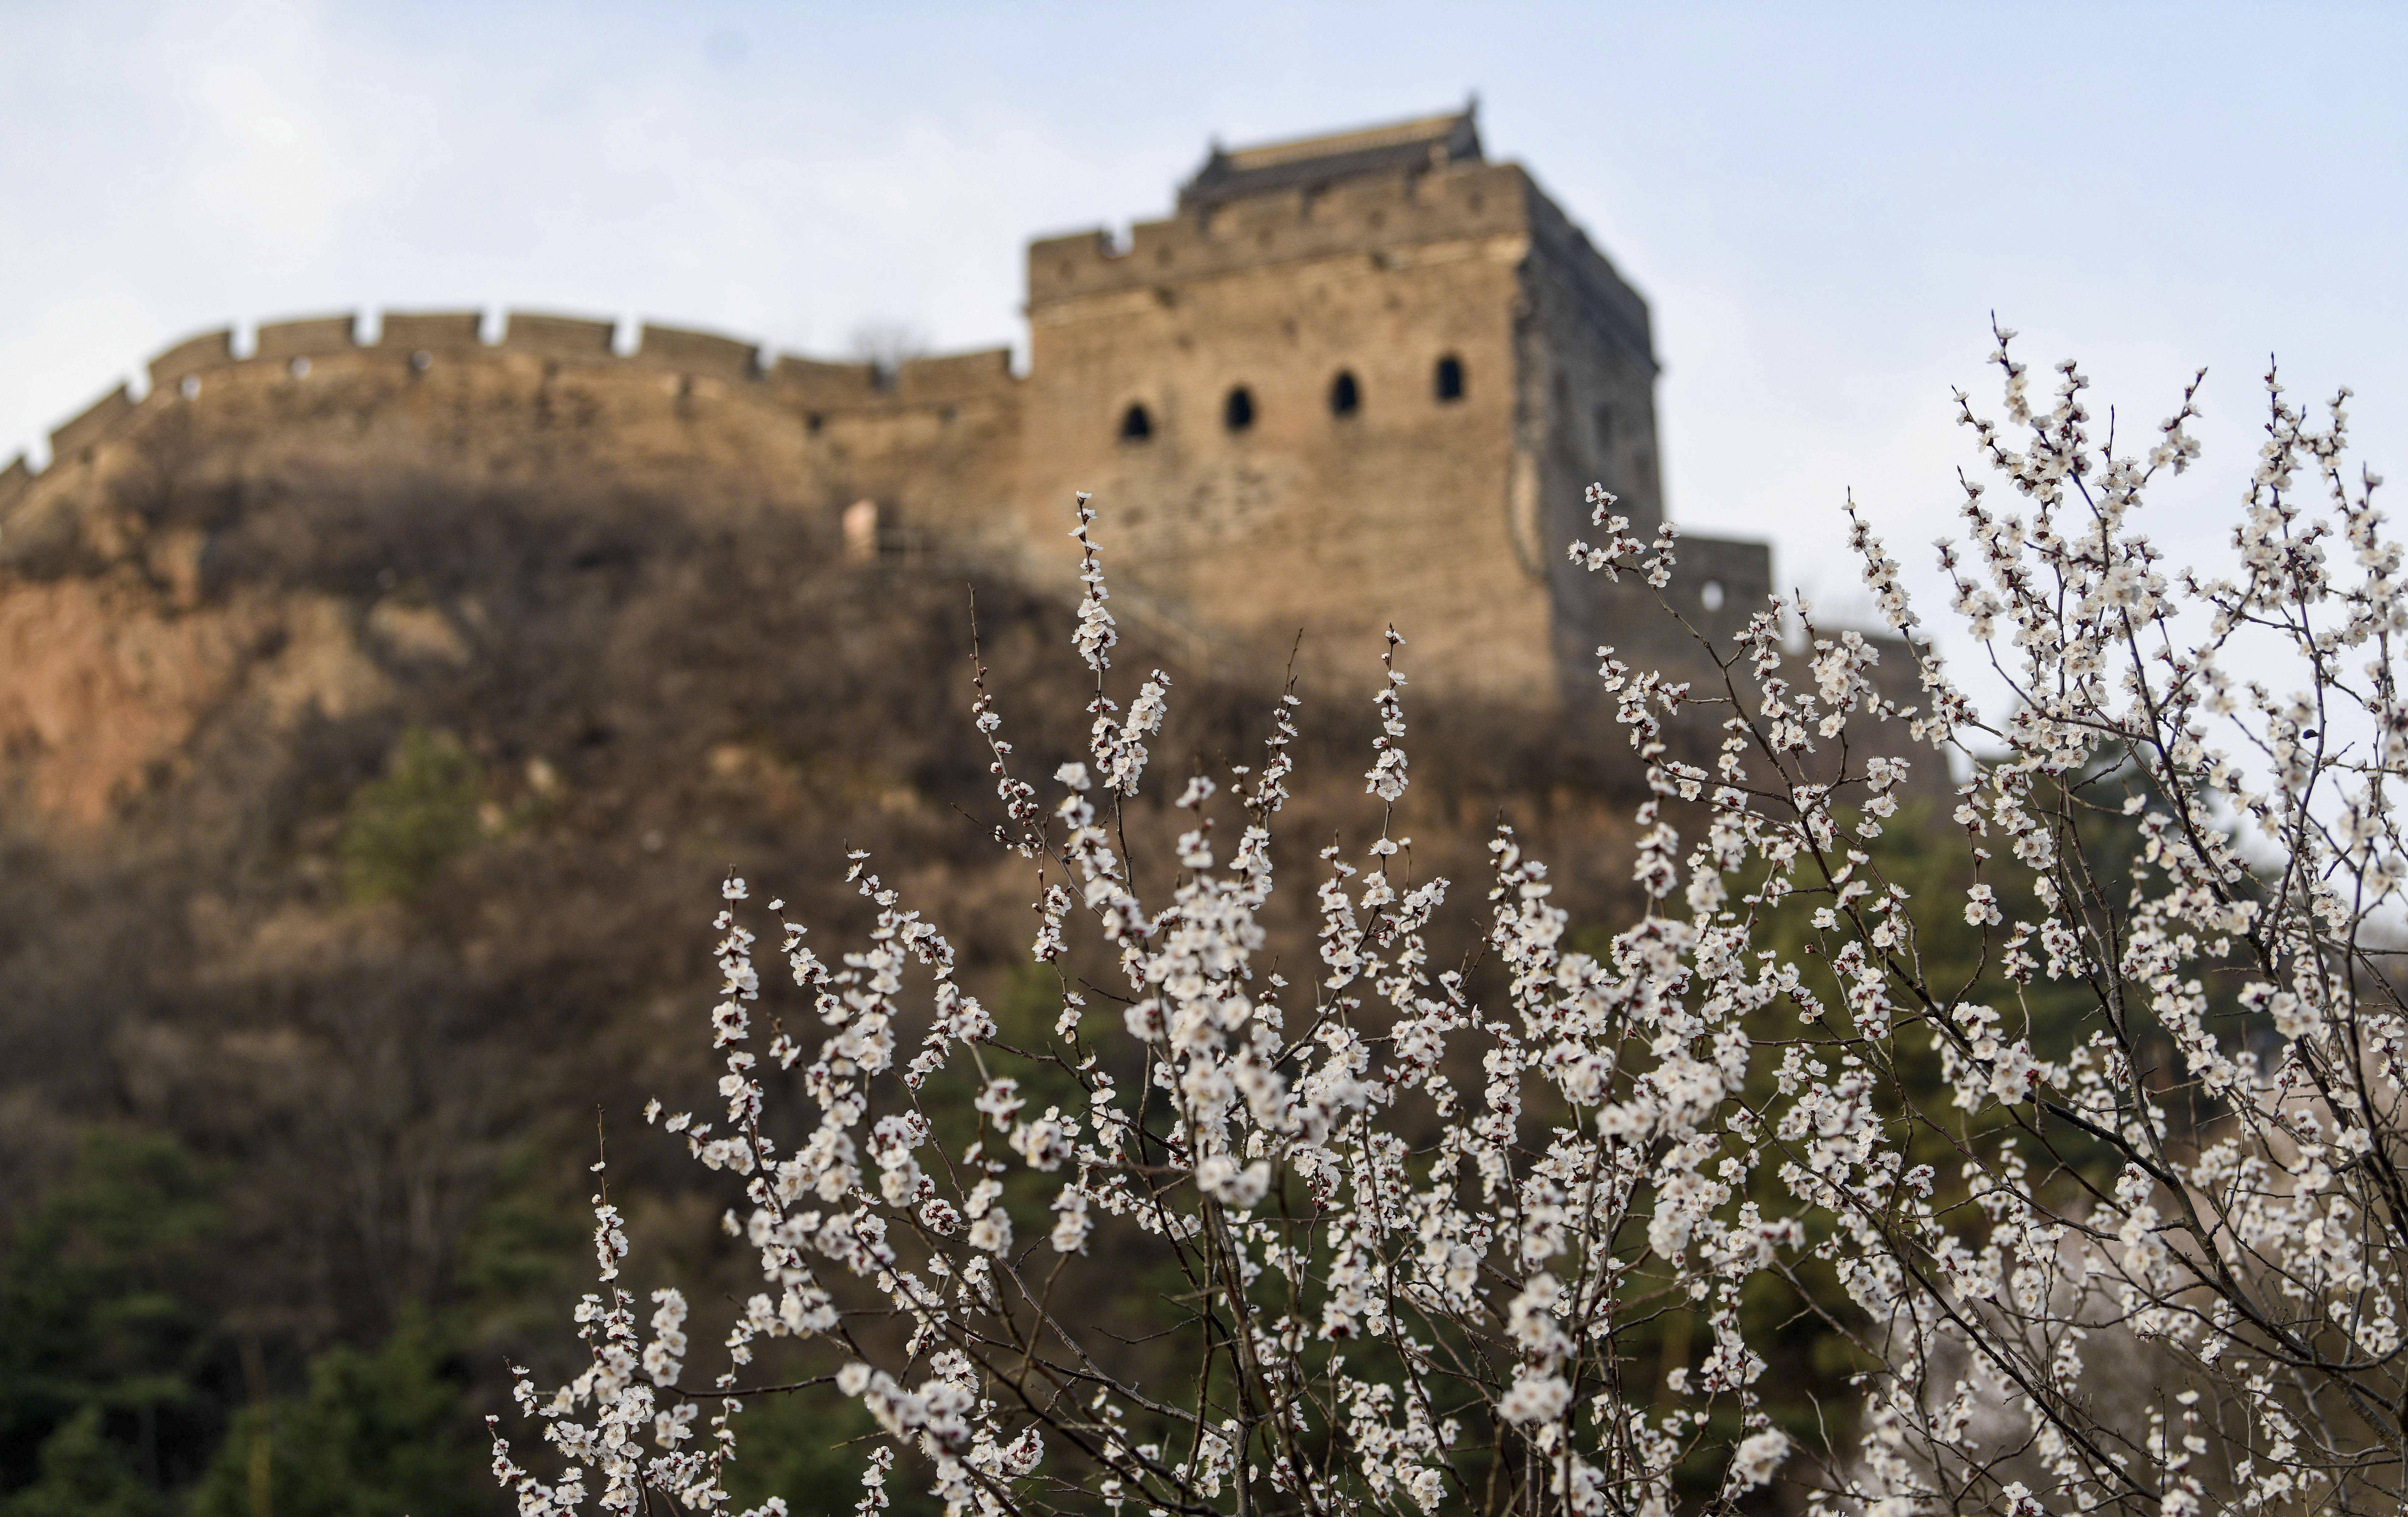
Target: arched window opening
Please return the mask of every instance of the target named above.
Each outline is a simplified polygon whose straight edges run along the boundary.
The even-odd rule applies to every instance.
[[[1124,413],[1119,427],[1119,438],[1125,443],[1136,443],[1149,440],[1153,434],[1153,424],[1146,408],[1140,404],[1131,404]]]
[[[1465,395],[1465,379],[1463,364],[1458,357],[1451,354],[1441,357],[1437,363],[1434,378],[1434,397],[1441,403],[1460,401]]]
[[[1360,389],[1357,380],[1351,371],[1341,370],[1333,380],[1329,393],[1329,405],[1333,415],[1340,417],[1351,416],[1359,411],[1361,404]]]
[[[1230,432],[1241,432],[1251,427],[1254,420],[1254,405],[1250,390],[1242,385],[1230,390],[1225,404],[1225,425]]]
[[[1700,591],[1700,602],[1704,609],[1710,613],[1719,611],[1727,602],[1727,593],[1724,584],[1719,580],[1707,580],[1702,585]]]

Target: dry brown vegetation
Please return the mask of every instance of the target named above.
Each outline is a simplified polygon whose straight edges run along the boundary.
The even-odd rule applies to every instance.
[[[634,1119],[652,1092],[702,1091],[716,883],[732,868],[835,923],[862,915],[841,879],[846,848],[871,850],[887,879],[956,932],[970,986],[1004,1007],[1027,946],[1029,881],[984,841],[997,809],[968,719],[971,615],[1031,773],[1059,762],[1034,735],[1079,736],[1089,690],[1058,602],[934,565],[845,565],[829,523],[605,492],[479,491],[438,479],[286,477],[239,487],[191,488],[165,466],[133,473],[92,531],[0,570],[0,623],[15,652],[0,675],[8,734],[0,872],[0,1237],[15,1237],[66,1185],[82,1136],[95,1127],[164,1136],[197,1162],[218,1216],[174,1285],[194,1321],[180,1438],[144,1478],[170,1486],[204,1467],[235,1406],[299,1388],[305,1363],[335,1343],[377,1344],[422,1311],[485,1385],[581,1248],[576,1223],[598,1091],[633,1213],[694,1266],[690,1166]],[[1412,833],[1418,869],[1477,880],[1489,829],[1507,816],[1552,860],[1578,919],[1611,920],[1627,880],[1627,809],[1605,794],[1619,749],[1563,731],[1535,745],[1494,712],[1416,704]],[[1358,688],[1307,692],[1297,839],[1373,820],[1361,781],[1379,650],[1360,649]],[[1280,670],[1250,682],[1196,677],[1138,636],[1118,666],[1168,671],[1179,693],[1158,764],[1247,752],[1264,737]],[[46,1412],[0,1432],[0,1483],[30,1480]]]

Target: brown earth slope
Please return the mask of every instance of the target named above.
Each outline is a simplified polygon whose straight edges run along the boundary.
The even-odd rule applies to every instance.
[[[239,468],[165,436],[134,451],[77,513],[0,544],[0,1240],[63,1170],[78,1132],[110,1123],[169,1133],[225,1176],[228,1222],[205,1287],[227,1322],[289,1353],[380,1337],[413,1305],[455,1298],[498,1200],[533,1172],[548,1195],[574,1196],[597,1103],[629,1122],[645,1095],[700,1079],[717,881],[731,868],[774,888],[834,928],[858,921],[860,902],[839,883],[847,847],[873,850],[886,877],[956,936],[973,985],[997,995],[1026,952],[1028,872],[988,840],[996,804],[968,715],[971,602],[1026,774],[1047,774],[1084,740],[1089,679],[1069,651],[1066,608],[1004,582],[973,582],[930,560],[848,563],[831,520],[719,493],[702,501],[588,472],[498,480],[426,468],[313,463],[304,450]],[[1629,850],[1611,780],[1626,754],[1521,729],[1495,712],[1410,704],[1417,866],[1477,882],[1489,828],[1509,814],[1558,866],[1566,902],[1600,920],[1623,901]],[[1314,846],[1372,820],[1363,790],[1377,649],[1363,648],[1354,691],[1306,707],[1302,780],[1280,863],[1301,888]],[[1256,751],[1280,674],[1191,676],[1174,656],[1133,641],[1115,659],[1122,696],[1156,665],[1174,678],[1174,719],[1155,751],[1165,781]],[[680,1217],[683,1163],[630,1175]]]

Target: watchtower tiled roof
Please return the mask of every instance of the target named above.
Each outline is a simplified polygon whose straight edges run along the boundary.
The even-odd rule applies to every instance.
[[[1473,107],[1463,111],[1348,132],[1231,150],[1215,147],[1198,171],[1178,191],[1181,210],[1199,209],[1266,192],[1316,185],[1348,178],[1464,161],[1483,161]]]

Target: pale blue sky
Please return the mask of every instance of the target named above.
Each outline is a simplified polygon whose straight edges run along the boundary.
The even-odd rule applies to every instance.
[[[1968,439],[1949,423],[1952,382],[1985,395],[1987,312],[2026,332],[2026,357],[2083,356],[2126,416],[2154,423],[2191,365],[2210,365],[2207,468],[2159,527],[2183,558],[2229,522],[2270,350],[2299,394],[2353,385],[2359,440],[2378,469],[2408,465],[2408,305],[2401,294],[2408,28],[2390,8],[2159,7],[1257,6],[225,5],[162,7],[0,4],[0,457],[26,446],[171,338],[217,324],[364,307],[523,306],[686,322],[806,351],[835,351],[865,322],[908,322],[948,348],[1019,340],[1020,247],[1028,235],[1159,215],[1212,136],[1238,142],[1445,109],[1477,90],[1490,155],[1526,162],[1655,304],[1670,504],[1691,525],[1775,538],[1784,577],[1836,594],[1853,583],[1831,526],[1851,486],[1924,582],[1929,537],[1946,526]]]

